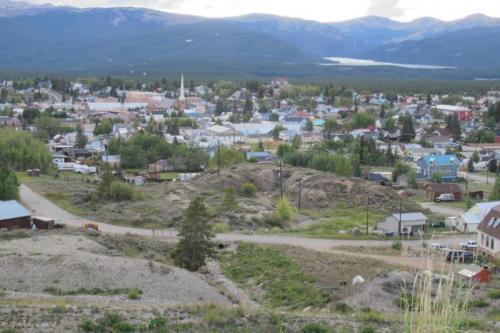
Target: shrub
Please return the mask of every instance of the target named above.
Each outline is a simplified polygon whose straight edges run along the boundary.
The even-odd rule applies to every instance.
[[[0,332],[3,333],[17,333],[17,331],[15,329],[11,328],[6,328],[1,331]]]
[[[491,304],[487,301],[482,299],[478,299],[478,300],[473,301],[470,303],[471,307],[482,308],[489,307],[490,305]]]
[[[322,324],[312,322],[314,323],[308,323],[302,326],[300,330],[301,333],[332,333],[333,331],[328,327]]]
[[[375,327],[374,329],[373,327],[368,325],[369,326],[363,326],[360,331],[360,333],[376,333]]]
[[[221,222],[213,225],[212,230],[215,233],[227,233],[231,231],[230,227],[227,223]]]
[[[283,226],[283,224],[278,214],[276,213],[272,213],[270,214],[265,214],[263,217],[263,222],[268,225],[274,227],[282,228]]]
[[[114,181],[110,186],[110,193],[109,195],[110,199],[117,201],[129,201],[133,199],[134,199],[135,190],[134,189],[131,185]]]
[[[136,288],[133,288],[128,291],[127,295],[129,299],[134,300],[140,299],[140,295],[142,294],[142,291]]]
[[[5,297],[5,290],[1,288],[0,289],[0,299],[4,297]]]
[[[276,211],[281,221],[290,221],[293,217],[294,213],[294,209],[293,208],[290,204],[286,197],[284,197],[278,202]]]
[[[241,190],[242,194],[248,197],[255,197],[257,192],[257,189],[254,184],[248,182],[244,184],[243,184],[241,188]]]
[[[499,299],[500,297],[500,289],[493,289],[488,292],[488,297],[492,299]]]
[[[96,326],[93,321],[87,318],[83,318],[80,324],[80,328],[85,332],[92,332],[96,330]]]
[[[353,309],[347,304],[345,303],[336,303],[334,307],[335,311],[336,311],[340,313],[345,314],[351,312],[352,312]]]
[[[156,316],[150,320],[148,326],[149,329],[155,329],[162,328],[166,326],[168,321],[166,317],[162,316]]]
[[[113,332],[134,332],[136,331],[136,327],[133,324],[122,321],[120,321],[112,326],[113,330]]]
[[[392,249],[396,250],[397,251],[403,250],[402,249],[402,242],[400,241],[394,241],[392,244]]]

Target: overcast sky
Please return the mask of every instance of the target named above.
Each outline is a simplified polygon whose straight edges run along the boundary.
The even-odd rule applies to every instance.
[[[429,16],[447,20],[457,19],[475,13],[481,13],[491,16],[500,17],[500,0],[144,0],[140,1],[128,0],[24,0],[35,3],[50,3],[58,5],[69,5],[79,7],[108,7],[125,6],[144,7],[173,12],[212,17],[218,17],[233,16],[251,13],[265,13],[316,20],[326,22],[346,20],[367,15],[375,15],[388,17],[402,21],[408,21],[420,17]]]

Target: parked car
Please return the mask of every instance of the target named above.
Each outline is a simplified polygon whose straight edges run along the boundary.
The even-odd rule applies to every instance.
[[[469,263],[473,262],[474,258],[474,256],[471,252],[467,251],[457,250],[452,250],[448,252],[446,259],[447,262],[456,263],[456,262],[461,263]]]
[[[466,242],[461,242],[460,245],[463,249],[472,250],[474,250],[478,248],[478,245],[476,241],[470,240]]]
[[[438,202],[446,202],[453,201],[455,200],[454,195],[455,194],[449,193],[445,193],[447,194],[442,194],[435,198],[435,201]]]
[[[429,246],[430,249],[433,250],[441,250],[446,248],[447,247],[443,244],[437,243],[431,243]]]

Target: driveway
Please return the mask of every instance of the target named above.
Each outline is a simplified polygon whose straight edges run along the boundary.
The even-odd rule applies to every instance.
[[[298,246],[307,249],[324,252],[332,252],[342,254],[366,257],[381,260],[387,263],[402,266],[406,266],[416,268],[421,267],[422,263],[421,258],[397,257],[360,253],[345,252],[338,250],[338,247],[349,245],[350,246],[388,246],[392,244],[392,240],[383,241],[369,240],[353,240],[323,239],[289,235],[267,235],[255,234],[247,235],[236,233],[229,233],[225,234],[216,234],[216,241],[221,242],[234,242],[241,241],[255,243]],[[176,240],[176,231],[168,229],[162,230],[156,230],[113,225],[99,222],[80,217],[70,213],[59,207],[44,197],[38,194],[22,183],[20,190],[21,200],[35,215],[50,217],[69,226],[74,227],[82,228],[85,223],[97,223],[101,231],[110,233],[123,234],[129,233],[144,236],[152,236],[172,240]],[[462,236],[452,236],[438,241],[446,244],[450,247],[469,238]],[[422,246],[422,241],[418,240],[406,241],[410,247],[417,248]],[[335,246],[337,249],[332,250]]]
[[[424,202],[420,204],[422,208],[427,209],[428,209],[434,213],[446,216],[459,216],[460,214],[465,212],[465,210],[458,208],[443,205],[432,202]]]

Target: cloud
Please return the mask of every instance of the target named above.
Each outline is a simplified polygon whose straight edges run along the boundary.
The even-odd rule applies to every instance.
[[[405,10],[399,6],[399,0],[371,0],[370,4],[368,8],[368,15],[380,16],[385,17],[400,17],[405,14]]]

